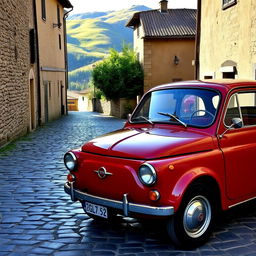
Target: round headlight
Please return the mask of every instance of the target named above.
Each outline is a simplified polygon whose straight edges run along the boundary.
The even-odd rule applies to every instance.
[[[69,152],[65,154],[64,159],[64,163],[67,169],[71,171],[74,171],[76,169],[77,165],[77,159],[74,153],[70,152]]]
[[[151,185],[155,184],[157,177],[156,172],[153,166],[147,163],[145,163],[140,166],[138,176],[143,185],[151,186]]]

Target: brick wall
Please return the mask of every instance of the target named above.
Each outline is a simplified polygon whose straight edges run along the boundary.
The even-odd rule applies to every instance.
[[[29,109],[28,94],[29,86],[28,75],[29,65],[29,23],[28,10],[30,9],[28,0],[1,0],[0,11],[0,146],[13,139],[27,132],[27,128],[29,120]]]

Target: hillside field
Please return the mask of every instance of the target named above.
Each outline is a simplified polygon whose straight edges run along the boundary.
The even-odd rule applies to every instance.
[[[103,12],[85,13],[70,15],[67,21],[67,42],[68,52],[69,74],[69,89],[74,90],[80,90],[88,88],[88,83],[90,79],[90,74],[94,64],[108,55],[110,47],[120,51],[124,43],[132,46],[133,38],[133,33],[132,29],[125,27],[125,25],[135,12],[149,10],[149,8],[145,6],[132,6],[131,8],[113,12]]]

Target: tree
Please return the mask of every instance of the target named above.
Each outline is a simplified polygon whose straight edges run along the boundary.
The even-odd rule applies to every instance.
[[[140,63],[137,59],[136,54],[129,46],[123,46],[121,54],[112,48],[110,51],[110,55],[96,66],[93,70],[92,74],[93,82],[96,87],[102,91],[107,99],[132,98],[142,93],[143,87],[143,70]]]

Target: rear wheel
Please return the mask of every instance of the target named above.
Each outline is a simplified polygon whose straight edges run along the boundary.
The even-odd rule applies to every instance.
[[[179,247],[187,248],[187,249],[191,248],[196,247],[206,242],[212,232],[213,225],[217,204],[214,202],[213,195],[209,189],[205,185],[201,184],[193,184],[188,190],[185,194],[183,200],[179,209],[172,218],[168,221],[167,228],[168,233],[174,243]]]

